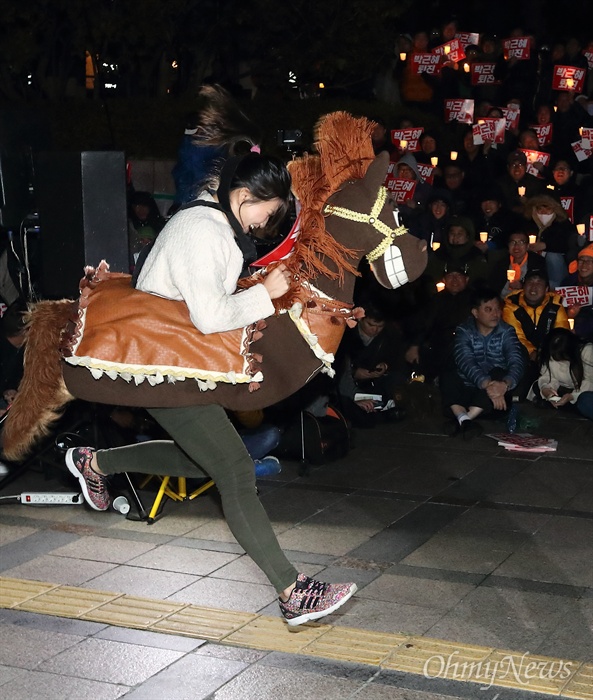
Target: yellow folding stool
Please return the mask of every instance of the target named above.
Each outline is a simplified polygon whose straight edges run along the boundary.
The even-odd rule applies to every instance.
[[[147,523],[151,524],[155,522],[165,495],[175,501],[179,501],[192,500],[206,491],[214,485],[214,481],[210,479],[188,495],[187,490],[186,477],[177,477],[150,475],[140,484],[140,489],[144,488],[152,478],[156,478],[160,479],[161,483],[147,518]],[[171,480],[177,478],[177,489],[173,488]]]

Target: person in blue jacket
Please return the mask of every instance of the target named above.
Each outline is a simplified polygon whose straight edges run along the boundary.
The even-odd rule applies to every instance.
[[[524,358],[519,340],[513,327],[502,321],[502,303],[497,292],[488,288],[479,288],[474,291],[471,303],[471,316],[456,328],[454,346],[454,363],[441,375],[440,386],[444,407],[454,416],[446,428],[446,433],[452,436],[460,433],[465,440],[481,435],[482,429],[475,419],[481,414],[495,411],[506,412],[510,407],[511,393],[521,379],[524,371]]]

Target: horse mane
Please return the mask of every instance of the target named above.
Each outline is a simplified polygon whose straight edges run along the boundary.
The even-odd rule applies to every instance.
[[[314,155],[306,154],[288,163],[293,190],[300,203],[300,229],[298,239],[289,257],[282,261],[298,282],[283,298],[274,301],[276,310],[288,308],[301,296],[301,285],[320,275],[343,283],[344,273],[359,274],[348,258],[353,258],[358,251],[345,247],[326,231],[323,208],[328,199],[349,181],[362,179],[374,158],[371,135],[375,124],[364,118],[356,118],[346,112],[336,112],[322,117],[316,126],[314,146],[318,154]],[[240,287],[244,288],[261,281],[261,274],[241,280]]]

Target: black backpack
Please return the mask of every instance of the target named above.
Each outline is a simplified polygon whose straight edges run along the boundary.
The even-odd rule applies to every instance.
[[[284,431],[279,445],[275,452],[278,457],[299,460],[305,465],[319,466],[346,456],[350,449],[350,430],[347,422],[341,412],[329,406],[325,416],[316,416],[308,411],[301,411],[297,419],[288,425]]]

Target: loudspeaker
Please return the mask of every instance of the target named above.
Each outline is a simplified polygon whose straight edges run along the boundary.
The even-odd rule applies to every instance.
[[[129,254],[127,221],[125,160],[123,152],[86,152],[40,153],[36,160],[36,192],[41,232],[41,251],[42,257],[41,292],[45,298],[77,298],[81,279],[86,265],[97,266],[103,258],[108,262],[112,271],[129,273]]]

